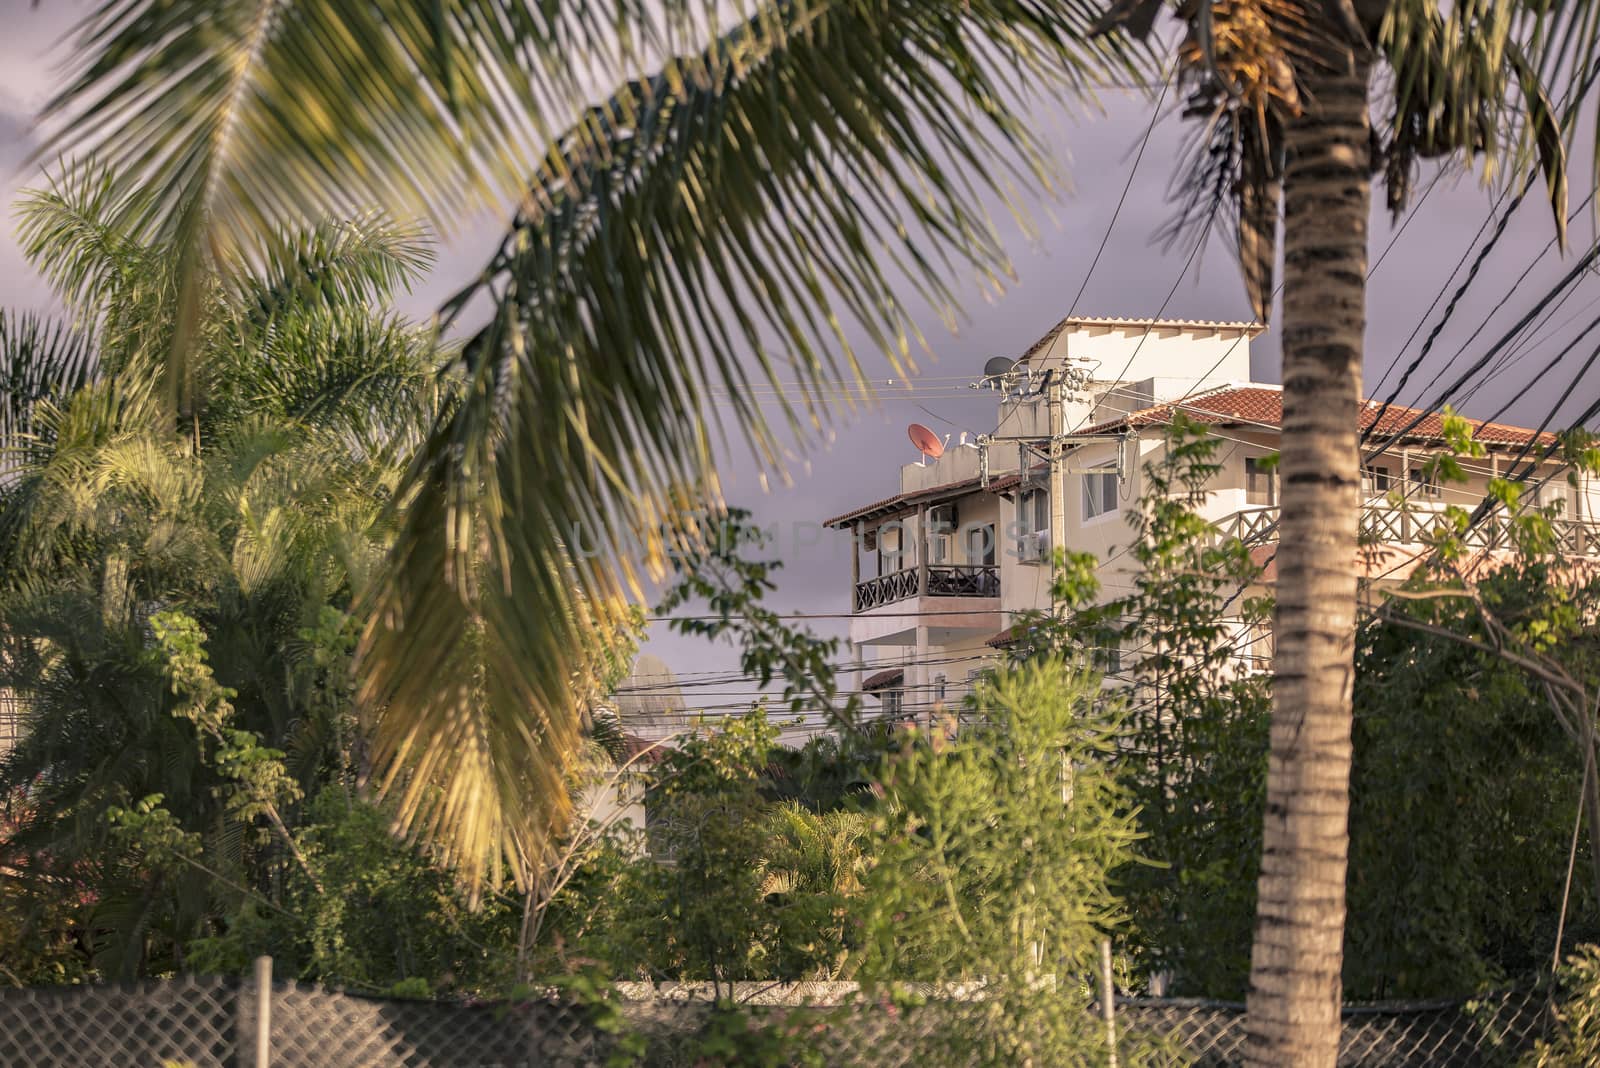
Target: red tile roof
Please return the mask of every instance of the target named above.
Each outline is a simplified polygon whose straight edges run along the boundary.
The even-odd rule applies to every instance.
[[[1196,423],[1215,426],[1244,425],[1276,430],[1282,422],[1282,388],[1254,385],[1241,387],[1225,386],[1184,399],[1143,408],[1077,432],[1087,435],[1169,424],[1177,410]],[[1393,436],[1420,416],[1416,426],[1406,433],[1406,440],[1435,441],[1442,436],[1442,416],[1405,406],[1391,405],[1385,410],[1379,401],[1366,400],[1358,426],[1363,432],[1377,422],[1377,437]],[[823,521],[826,527],[841,527],[856,520],[889,513],[911,505],[979,489],[979,479],[973,478],[889,497]],[[1476,439],[1488,445],[1523,446],[1536,437],[1535,431],[1517,426],[1468,420]],[[987,492],[1000,493],[1016,487],[1021,478],[1015,473],[993,477]],[[1550,444],[1556,440],[1554,433],[1537,434],[1537,444]],[[1238,328],[1246,324],[1194,324]]]
[[[982,488],[977,477],[900,494],[863,506],[823,521],[824,527],[841,527],[856,520],[890,513],[913,504],[939,500],[946,497],[955,496]],[[1016,487],[1022,479],[1014,472],[1010,474],[992,476],[986,492],[1001,493]],[[1047,465],[1038,465],[1033,469],[1036,474],[1048,470]]]
[[[976,477],[895,495],[825,520],[823,526],[836,527],[876,513],[883,513],[895,510],[902,506],[959,492],[978,487],[980,480]]]
[[[1093,434],[1169,423],[1178,410],[1193,421],[1207,425],[1248,424],[1276,430],[1282,423],[1282,394],[1280,388],[1250,386],[1246,387],[1224,387],[1188,398],[1181,402],[1165,403],[1142,409],[1092,427],[1082,433]],[[1385,410],[1380,402],[1369,400],[1364,402],[1358,428],[1365,431],[1377,424],[1375,433],[1381,437],[1396,434],[1420,417],[1420,421],[1405,436],[1412,440],[1437,440],[1442,436],[1443,423],[1441,415],[1399,405],[1391,405]],[[1476,439],[1486,444],[1525,445],[1536,438],[1535,430],[1504,424],[1468,420]],[[1546,444],[1556,440],[1552,433],[1537,434],[1538,443]]]
[[[985,644],[993,648],[1007,648],[1019,641],[1025,634],[1028,628],[1024,624],[1018,623],[1007,627],[986,640]]]
[[[876,673],[865,680],[862,685],[864,692],[889,687],[902,682],[904,678],[904,668],[891,668]]]
[[[629,762],[641,765],[655,765],[666,759],[668,755],[675,751],[674,747],[668,745],[663,741],[652,741],[632,733],[624,733],[622,737],[625,757]]]

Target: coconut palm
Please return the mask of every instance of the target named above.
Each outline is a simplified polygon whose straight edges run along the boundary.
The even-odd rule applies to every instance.
[[[610,630],[639,584],[622,544],[644,533],[649,567],[676,516],[717,499],[711,452],[720,437],[744,438],[764,463],[776,464],[783,444],[745,387],[795,380],[781,423],[797,433],[822,422],[830,383],[861,380],[854,335],[904,365],[918,336],[900,292],[949,306],[956,271],[998,282],[1005,264],[982,206],[1018,186],[1049,183],[1043,148],[1008,104],[1040,88],[1074,90],[1126,66],[1120,44],[1089,39],[1090,0],[749,0],[729,27],[711,4],[433,0],[181,0],[152,8],[138,0],[109,0],[86,21],[77,40],[80,61],[50,114],[75,117],[49,150],[88,148],[115,167],[118,216],[136,233],[174,242],[179,316],[165,363],[168,405],[181,419],[194,403],[185,359],[202,279],[253,260],[262,235],[296,218],[345,215],[372,202],[446,223],[472,205],[516,197],[518,211],[478,279],[444,309],[448,325],[482,313],[461,354],[464,397],[437,420],[406,481],[402,530],[372,604],[360,660],[363,706],[378,719],[375,752],[409,829],[430,834],[473,877],[500,855],[530,867],[568,804],[564,787],[596,672],[593,632]]]
[[[1281,210],[1283,253],[1283,485],[1276,582],[1275,669],[1267,805],[1249,1005],[1251,1063],[1332,1066],[1338,1046],[1357,583],[1358,429],[1372,176],[1383,174],[1392,210],[1404,209],[1420,159],[1455,155],[1483,163],[1485,175],[1518,175],[1535,156],[1545,176],[1559,229],[1567,216],[1565,143],[1577,112],[1577,93],[1558,110],[1546,90],[1559,77],[1584,90],[1594,43],[1593,5],[1377,0],[1316,4],[1293,0],[1230,0],[1177,6],[1185,31],[1179,65],[1189,112],[1203,121],[1189,175],[1191,195],[1177,225],[1232,218],[1248,290],[1259,317],[1270,311]],[[1124,0],[1103,21],[1149,33],[1162,0]]]

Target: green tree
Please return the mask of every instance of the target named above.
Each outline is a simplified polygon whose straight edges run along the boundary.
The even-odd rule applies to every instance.
[[[764,903],[777,914],[774,971],[781,976],[808,979],[846,979],[854,964],[848,958],[859,941],[855,925],[855,907],[873,860],[870,815],[857,811],[837,811],[815,814],[794,803],[778,805],[768,818],[766,843],[757,865]]]
[[[1264,790],[1269,688],[1257,645],[1271,611],[1270,598],[1260,595],[1262,573],[1245,544],[1221,537],[1199,510],[1219,469],[1220,440],[1179,414],[1140,471],[1144,492],[1125,516],[1136,535],[1125,554],[1135,563],[1128,594],[1103,599],[1093,554],[1058,551],[1050,612],[1028,615],[1012,626],[1011,659],[1020,663],[1060,657],[1080,659],[1107,673],[1107,699],[1123,708],[1124,739],[1114,759],[1141,833],[1140,859],[1119,873],[1119,885],[1129,911],[1128,946],[1140,964],[1167,977],[1178,992],[1237,998],[1245,991]]]
[[[1126,745],[1118,757],[1120,773],[1136,808],[1143,862],[1131,865],[1120,877],[1132,919],[1132,940],[1151,969],[1169,973],[1177,991],[1238,998],[1247,987],[1249,933],[1255,906],[1253,878],[1259,864],[1270,690],[1254,644],[1271,616],[1271,599],[1260,595],[1262,572],[1240,540],[1221,538],[1198,510],[1219,469],[1218,452],[1224,443],[1179,415],[1169,429],[1162,449],[1142,466],[1144,493],[1128,514],[1136,538],[1127,551],[1138,567],[1129,594],[1099,603],[1084,580],[1093,581],[1093,559],[1073,558],[1057,577],[1057,618],[1022,624],[1030,633],[1018,650],[1029,657],[1086,649],[1098,664],[1118,663],[1128,705]]]
[[[1105,1050],[1105,1034],[1092,1021],[1086,977],[1094,973],[1098,943],[1124,922],[1125,914],[1114,888],[1115,872],[1133,859],[1138,832],[1110,760],[1124,729],[1115,712],[1099,699],[1100,677],[1068,667],[1061,659],[1045,659],[1000,671],[980,690],[971,726],[950,743],[921,739],[887,762],[883,774],[884,801],[877,819],[876,861],[867,878],[862,978],[889,989],[914,978],[948,985],[946,993],[972,992],[972,999],[929,1008],[930,1020],[945,1020],[915,1052],[920,1064],[1096,1063]]]
[[[614,628],[635,585],[619,544],[716,497],[706,400],[719,388],[735,396],[730,425],[770,465],[783,444],[743,387],[799,378],[803,400],[784,408],[781,425],[796,431],[826,418],[823,385],[863,374],[851,329],[901,366],[918,336],[900,292],[950,304],[949,278],[966,269],[998,282],[1005,265],[982,207],[991,191],[1050,182],[1042,145],[1007,101],[1032,92],[1071,89],[1126,68],[1121,45],[1088,39],[1091,6],[1078,0],[860,0],[748,3],[730,26],[703,4],[540,3],[488,0],[278,3],[114,0],[85,18],[70,82],[48,113],[75,117],[49,150],[89,149],[114,167],[117,216],[142,241],[173,242],[179,328],[164,360],[167,407],[182,416],[197,403],[185,386],[195,295],[209,278],[255,261],[266,234],[370,202],[446,224],[489,193],[520,205],[504,239],[473,283],[444,309],[447,323],[484,297],[488,318],[462,348],[463,397],[437,419],[406,480],[404,522],[363,634],[360,701],[378,723],[373,758],[392,775],[404,827],[435,832],[467,873],[485,872],[489,853],[534,865],[548,828],[566,809],[565,783],[592,690],[589,634]],[[591,75],[618,86],[592,104]]]
[[[1494,650],[1492,633],[1470,599],[1432,596],[1397,603],[1362,628],[1357,660],[1354,776],[1351,787],[1350,921],[1346,933],[1344,987],[1352,998],[1454,996],[1546,970],[1555,940],[1583,771],[1581,750],[1563,728],[1538,679]],[[1560,664],[1593,687],[1597,680],[1596,635],[1579,620],[1591,617],[1599,592],[1593,585],[1571,586],[1548,560],[1534,558],[1501,567],[1475,584],[1499,621],[1521,633],[1566,616],[1551,632]],[[1580,858],[1565,921],[1568,940],[1594,938],[1598,921],[1591,866]],[[1450,586],[1420,576],[1411,590],[1445,594]],[[1428,634],[1407,623],[1438,629]]]
[[[435,404],[437,359],[428,337],[395,316],[373,309],[429,258],[417,234],[372,220],[281,236],[274,257],[249,276],[216,277],[202,296],[194,380],[210,401],[180,438],[152,426],[138,368],[176,330],[170,248],[140,246],[107,221],[102,178],[86,174],[23,200],[24,242],[74,307],[82,342],[56,347],[15,435],[8,476],[0,481],[0,616],[5,622],[0,682],[23,702],[23,738],[0,764],[0,783],[16,821],[5,842],[7,888],[47,910],[63,870],[71,872],[87,942],[106,973],[124,975],[183,967],[184,946],[287,869],[305,867],[289,829],[297,796],[335,782],[352,789],[368,761],[354,721],[348,677],[356,633],[349,614],[355,595],[382,558],[390,531],[382,519],[406,450],[426,424],[419,411]],[[39,351],[20,344],[5,357],[14,368]],[[77,344],[94,353],[89,372]]]

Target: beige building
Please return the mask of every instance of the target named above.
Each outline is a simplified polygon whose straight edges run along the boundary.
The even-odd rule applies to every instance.
[[[1000,394],[995,431],[900,468],[898,492],[825,521],[854,540],[849,639],[859,667],[859,684],[886,714],[917,718],[958,703],[1025,613],[1050,609],[1052,549],[1093,552],[1100,561],[1101,596],[1111,600],[1129,591],[1135,564],[1125,550],[1135,536],[1125,513],[1144,493],[1143,467],[1164,450],[1165,428],[1179,410],[1221,439],[1220,466],[1198,510],[1223,534],[1240,536],[1267,566],[1263,581],[1272,582],[1271,546],[1276,540],[1277,482],[1267,458],[1279,448],[1281,387],[1249,381],[1249,345],[1262,328],[1252,323],[1071,318],[1061,322],[1004,372],[984,380]],[[1373,539],[1361,562],[1374,581],[1400,582],[1427,552],[1426,537],[1447,504],[1477,505],[1492,479],[1524,453],[1537,458],[1550,438],[1516,426],[1474,424],[1488,456],[1467,462],[1467,483],[1441,486],[1427,481],[1423,466],[1442,446],[1438,416],[1368,401],[1361,428],[1375,427],[1369,446],[1388,445],[1365,466],[1363,530]],[[1600,558],[1600,528],[1587,518],[1600,512],[1600,497],[1586,478],[1573,490],[1558,464],[1541,464],[1538,504],[1556,506],[1559,552]],[[1267,666],[1271,636],[1241,631],[1236,645],[1246,668]],[[1499,528],[1490,522],[1472,531],[1474,546],[1493,553]]]

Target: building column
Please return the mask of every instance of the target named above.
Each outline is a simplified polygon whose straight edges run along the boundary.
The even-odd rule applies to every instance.
[[[852,564],[851,597],[851,613],[857,610],[856,596],[861,579],[861,552],[863,527],[859,520],[853,524],[851,550]]]
[[[926,597],[928,593],[928,559],[930,551],[928,532],[930,517],[930,505],[924,504],[917,513],[916,548],[916,562],[918,571],[917,592],[918,597]]]
[[[908,665],[905,674],[904,684],[907,704],[915,706],[913,716],[919,724],[925,722],[930,730],[932,726],[932,714],[930,709],[922,707],[931,701],[931,690],[927,687],[931,676],[927,665],[930,655],[928,627],[920,621],[915,629],[915,647],[914,662]]]

